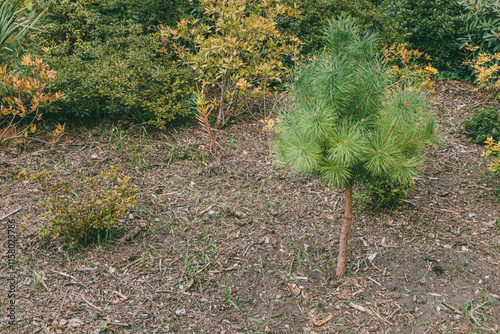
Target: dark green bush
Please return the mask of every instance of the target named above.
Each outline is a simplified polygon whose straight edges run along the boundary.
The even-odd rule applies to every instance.
[[[465,25],[467,32],[467,37],[462,39],[463,43],[468,43],[482,47],[482,52],[500,52],[500,41],[498,37],[500,33],[500,7],[497,0],[460,0],[459,2],[466,10],[465,21]]]
[[[441,76],[452,78],[460,78],[468,76],[470,72],[462,63],[465,59],[459,39],[466,36],[464,17],[465,9],[455,0],[385,0],[380,6],[381,10],[393,18],[397,27],[397,32],[409,43],[408,47],[428,53],[433,60],[433,66],[439,70]]]
[[[367,191],[372,201],[372,204],[378,207],[391,209],[402,203],[405,198],[406,198],[414,192],[414,185],[405,185],[392,182],[388,180],[383,179],[375,182],[367,186]]]
[[[52,68],[59,72],[52,88],[63,91],[67,98],[63,101],[54,104],[44,110],[46,114],[80,117],[108,117],[112,118],[125,117],[143,121],[149,121],[161,127],[167,121],[189,114],[193,110],[190,103],[192,90],[190,83],[193,74],[190,68],[180,66],[164,53],[168,53],[153,31],[147,31],[145,24],[138,23],[131,19],[125,20],[111,11],[112,6],[125,1],[101,2],[109,11],[106,16],[98,10],[97,2],[89,0],[68,1],[64,0],[52,0],[44,2],[48,6],[47,18],[41,32],[32,33],[26,51],[35,57],[40,57]],[[156,2],[143,0],[152,6]]]
[[[467,135],[473,141],[480,144],[484,144],[484,143],[488,137],[492,137],[496,141],[500,140],[500,111],[490,107],[484,107],[480,109],[472,111],[472,115],[470,119],[462,121],[462,125],[463,125]]]
[[[101,14],[123,20],[130,19],[146,27],[162,24],[169,25],[174,25],[179,18],[189,14],[193,14],[197,7],[197,1],[183,0],[109,0],[105,1],[93,1],[94,6]]]
[[[296,36],[304,42],[303,53],[306,54],[322,48],[324,44],[324,28],[329,20],[337,17],[342,14],[356,18],[361,27],[375,31],[382,38],[381,44],[390,44],[403,41],[396,35],[396,31],[391,19],[386,15],[382,13],[371,3],[367,0],[283,0],[282,3],[292,6],[296,3],[299,7],[302,18],[297,20],[290,20],[282,22],[279,26],[286,32]]]
[[[369,207],[377,209],[393,209],[399,205],[410,195],[414,192],[414,185],[403,185],[384,179],[379,179],[367,185],[365,185],[356,190],[355,197],[355,207],[362,210],[366,207]]]

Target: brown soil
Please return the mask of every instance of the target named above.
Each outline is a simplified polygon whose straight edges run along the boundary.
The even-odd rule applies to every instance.
[[[223,132],[221,142],[226,149],[219,161],[206,158],[200,135],[189,127],[167,134],[146,135],[138,128],[102,126],[88,131],[84,128],[74,129],[55,147],[30,142],[22,153],[13,147],[0,150],[0,218],[20,208],[8,218],[16,220],[18,272],[15,302],[16,324],[8,327],[7,220],[2,221],[0,273],[0,332],[5,333],[91,333],[103,332],[152,333],[342,333],[465,333],[500,332],[500,209],[493,191],[499,181],[487,176],[485,161],[479,156],[483,148],[464,139],[460,121],[468,116],[467,106],[482,103],[469,84],[449,81],[437,83],[434,105],[443,138],[438,145],[427,149],[427,160],[422,174],[416,181],[416,190],[401,207],[390,213],[367,208],[355,212],[348,253],[348,276],[339,280],[334,274],[343,209],[343,193],[325,187],[318,181],[273,165],[269,153],[269,135],[263,131],[260,123],[235,122]],[[103,171],[113,164],[121,167],[139,189],[137,205],[118,228],[112,241],[83,248],[64,248],[59,240],[37,237],[42,210],[36,206],[43,196],[36,183],[18,181],[14,175],[21,170],[52,170],[70,181]],[[129,242],[117,243],[118,239],[142,223],[145,228]]]

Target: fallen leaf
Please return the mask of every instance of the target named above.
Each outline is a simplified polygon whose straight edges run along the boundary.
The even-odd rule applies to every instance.
[[[292,283],[288,283],[288,288],[293,294],[298,295],[300,294],[300,290],[297,286],[297,285]]]
[[[333,317],[333,315],[331,314],[329,315],[323,319],[318,321],[314,321],[313,324],[316,326],[321,326],[325,324],[330,321]]]
[[[140,223],[140,228],[144,231],[148,230],[147,229],[147,224],[146,220],[140,220],[142,219],[138,220],[139,225]]]
[[[83,324],[83,321],[77,318],[73,318],[68,321],[68,325],[71,327],[78,327]]]

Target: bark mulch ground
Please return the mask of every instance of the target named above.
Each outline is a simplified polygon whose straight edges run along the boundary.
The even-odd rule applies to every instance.
[[[334,273],[343,208],[343,193],[327,188],[315,179],[273,165],[270,158],[269,135],[258,121],[233,123],[220,136],[224,151],[220,160],[208,158],[196,128],[187,127],[171,132],[147,134],[140,128],[127,125],[73,129],[54,147],[30,141],[22,152],[13,146],[0,150],[0,216],[15,220],[18,239],[15,302],[16,326],[8,326],[9,284],[7,220],[2,220],[0,252],[0,332],[8,333],[273,333],[500,333],[500,216],[496,193],[499,181],[486,172],[487,162],[481,157],[482,147],[467,141],[459,121],[468,117],[468,106],[485,104],[467,83],[446,81],[437,83],[434,105],[442,139],[437,145],[426,150],[427,159],[422,175],[417,178],[414,193],[400,206],[391,212],[358,205],[350,241],[347,278],[338,279]],[[64,247],[61,241],[39,236],[43,210],[38,205],[45,195],[36,182],[21,182],[14,176],[20,171],[51,171],[72,182],[107,170],[110,165],[120,166],[139,190],[137,204],[112,234],[112,240],[83,247]]]

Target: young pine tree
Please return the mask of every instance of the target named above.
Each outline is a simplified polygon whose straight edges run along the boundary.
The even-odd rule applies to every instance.
[[[363,33],[351,18],[341,17],[328,25],[325,51],[300,68],[288,88],[290,103],[282,108],[275,146],[276,159],[298,170],[318,175],[330,186],[345,189],[345,220],[342,227],[339,254],[336,272],[338,276],[345,276],[348,235],[352,220],[352,195],[354,183],[369,183],[381,178],[386,178],[402,184],[411,184],[422,162],[419,148],[433,136],[434,123],[427,113],[425,94],[417,90],[391,90],[386,68],[382,63],[381,55],[376,51],[377,37],[371,33]]]

